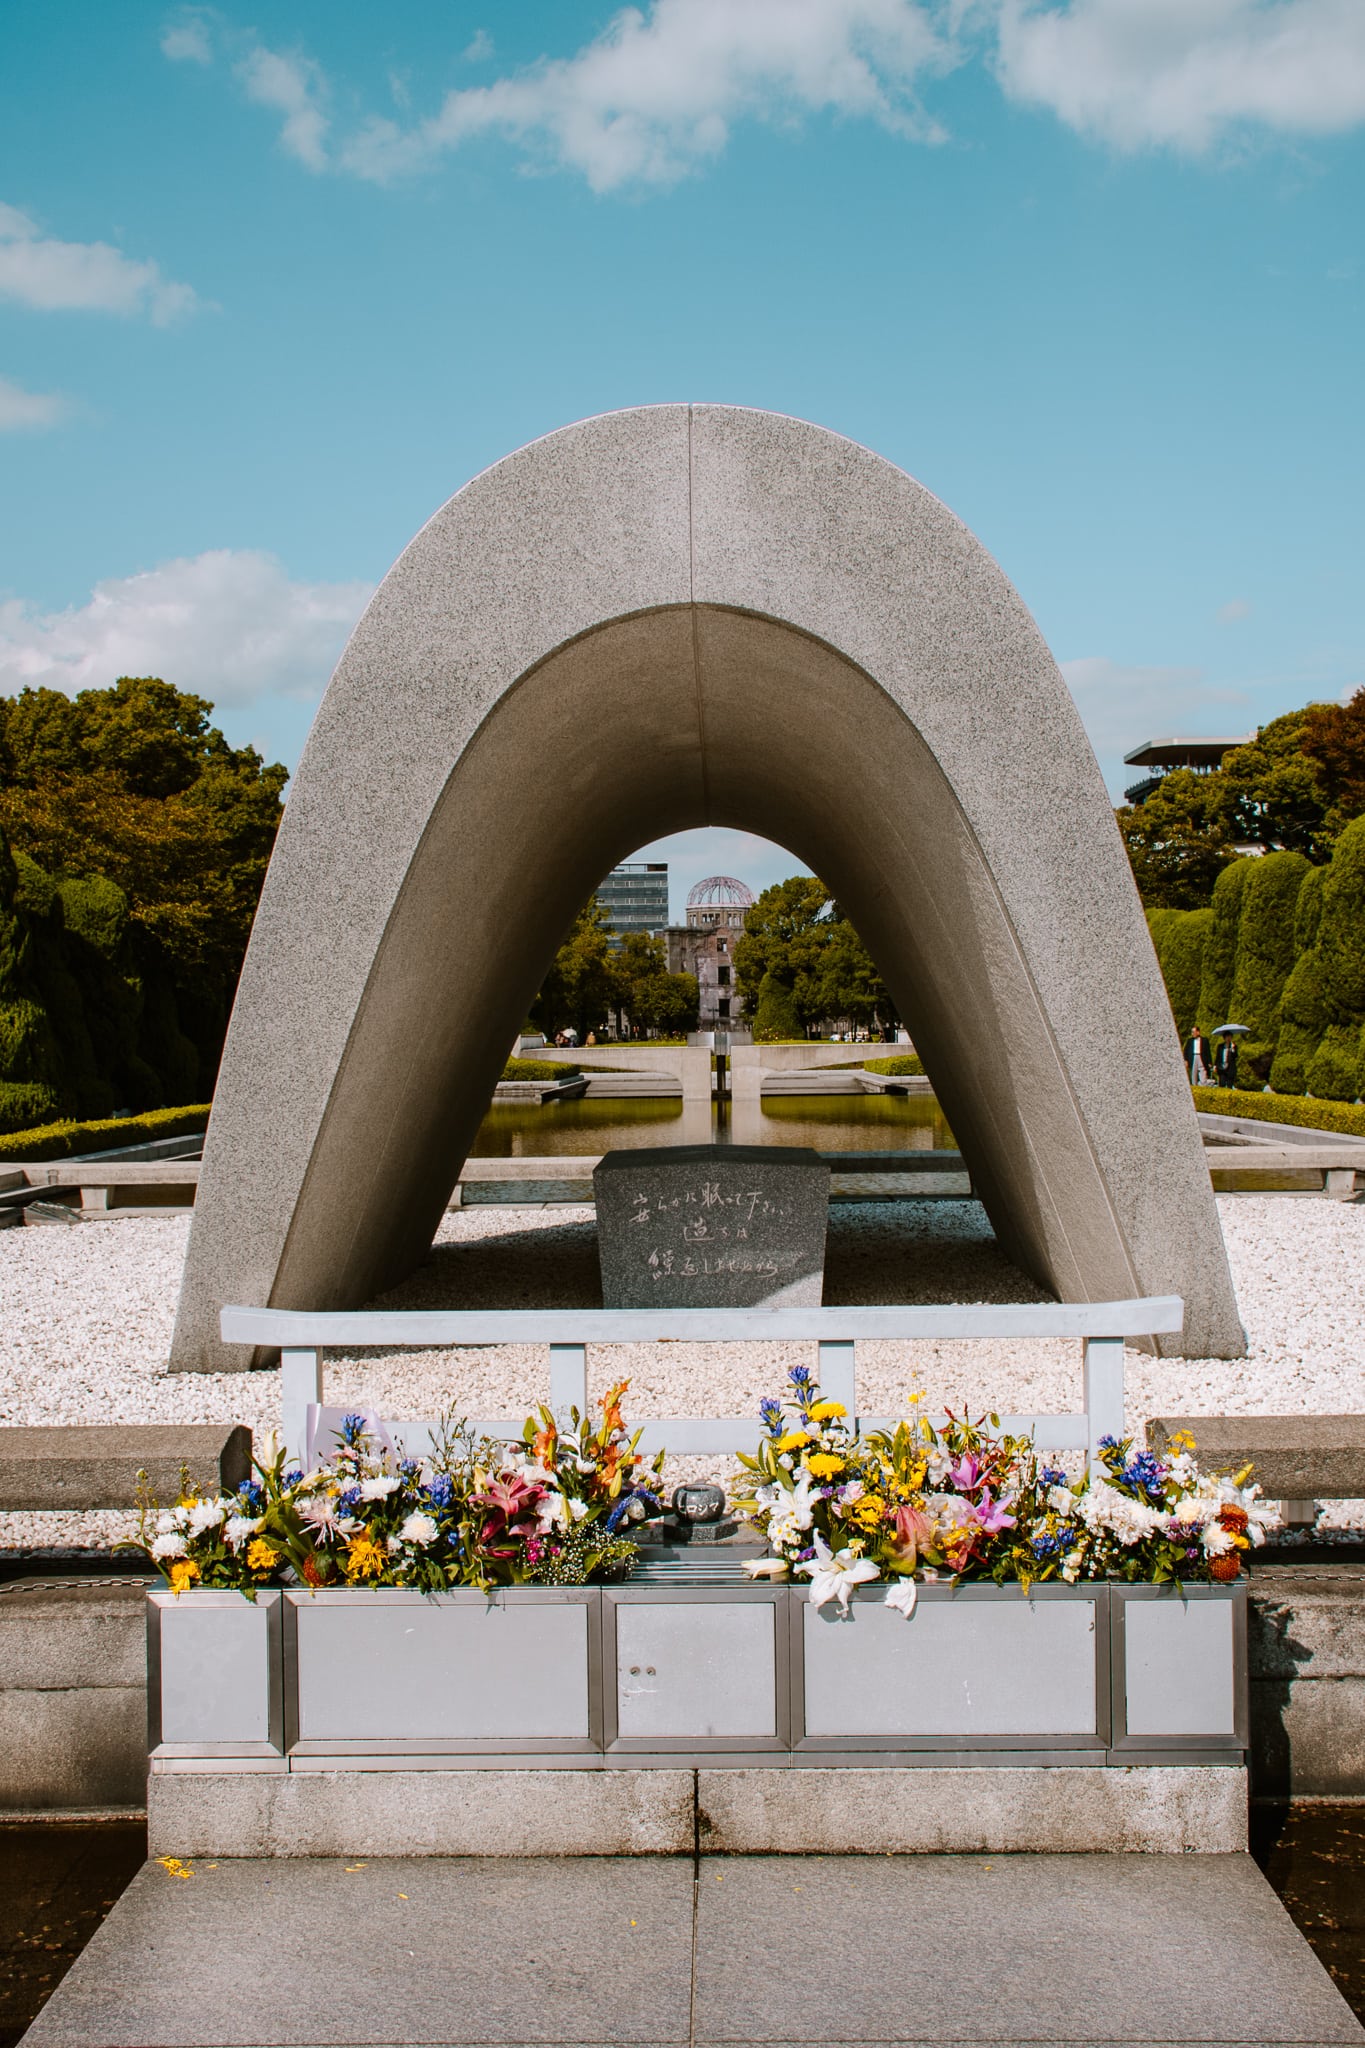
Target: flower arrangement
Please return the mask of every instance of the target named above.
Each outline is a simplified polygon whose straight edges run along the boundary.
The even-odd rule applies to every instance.
[[[922,1416],[864,1437],[851,1430],[842,1404],[825,1399],[806,1367],[791,1370],[787,1397],[759,1403],[764,1435],[754,1456],[741,1457],[742,1478],[731,1504],[763,1533],[772,1554],[745,1567],[755,1576],[808,1576],[816,1606],[835,1598],[845,1610],[857,1584],[890,1580],[888,1603],[912,1612],[917,1581],[940,1578],[1036,1581],[1114,1576],[1155,1581],[1237,1578],[1242,1551],[1261,1542],[1277,1516],[1249,1483],[1251,1467],[1231,1478],[1200,1474],[1190,1438],[1177,1439],[1168,1461],[1134,1449],[1131,1440],[1102,1440],[1103,1470],[1071,1485],[1063,1468],[1039,1465],[1031,1440],[1001,1432],[995,1415],[978,1421],[950,1416],[941,1431]]]
[[[395,1458],[358,1414],[345,1417],[332,1458],[308,1474],[286,1465],[283,1451],[272,1442],[252,1479],[231,1495],[202,1496],[183,1472],[181,1498],[162,1509],[143,1490],[135,1542],[162,1570],[175,1593],[195,1587],[230,1587],[248,1594],[287,1579],[315,1588],[400,1586],[435,1592],[463,1585],[489,1590],[521,1583],[576,1584],[629,1573],[638,1549],[624,1530],[656,1509],[663,1453],[646,1462],[622,1420],[625,1381],[607,1391],[598,1421],[573,1409],[565,1429],[545,1407],[526,1421],[522,1440],[512,1445],[474,1436],[463,1422],[446,1421],[428,1461]]]

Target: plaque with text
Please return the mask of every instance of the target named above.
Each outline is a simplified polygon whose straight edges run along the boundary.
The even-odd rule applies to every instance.
[[[611,1308],[815,1305],[821,1303],[830,1174],[819,1155],[805,1148],[729,1146],[656,1147],[612,1152],[600,1161],[593,1174],[604,1306]]]

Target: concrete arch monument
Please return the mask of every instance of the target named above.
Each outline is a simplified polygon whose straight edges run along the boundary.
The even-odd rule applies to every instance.
[[[1238,1356],[1244,1347],[1215,1207],[1162,985],[1100,775],[1065,683],[1022,601],[968,529],[910,477],[859,445],[790,418],[722,406],[663,405],[590,419],[523,448],[458,491],[403,552],[358,624],[322,702],[294,782],[246,959],[212,1115],[175,1334],[174,1367],[223,1370],[252,1360],[218,1340],[217,1311],[228,1301],[321,1310],[352,1307],[396,1282],[426,1253],[501,1066],[560,936],[599,877],[646,840],[704,822],[742,825],[791,848],[832,885],[882,964],[1009,1255],[1064,1301],[1176,1291],[1189,1305],[1177,1353]]]

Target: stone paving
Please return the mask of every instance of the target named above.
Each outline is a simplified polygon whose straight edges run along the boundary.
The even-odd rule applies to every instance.
[[[1166,2044],[1203,2048],[1365,2043],[1365,2034],[1247,1856],[1068,1856],[285,1860],[146,1864],[27,2035],[23,2048],[431,2048],[615,2048],[638,2042],[656,2048],[879,2048],[879,2044],[1032,2044],[1032,2048]]]

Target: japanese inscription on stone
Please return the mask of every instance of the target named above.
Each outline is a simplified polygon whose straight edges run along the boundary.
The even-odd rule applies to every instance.
[[[723,1146],[654,1147],[607,1154],[593,1173],[604,1305],[608,1307],[690,1307],[819,1304],[821,1298],[830,1171],[815,1152],[799,1148]]]

